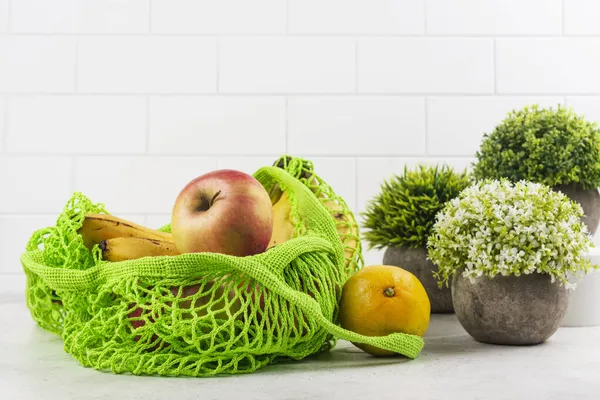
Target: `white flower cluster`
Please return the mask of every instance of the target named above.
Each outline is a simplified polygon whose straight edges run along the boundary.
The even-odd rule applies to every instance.
[[[471,279],[484,275],[491,277],[499,274],[504,276],[536,273],[549,274],[553,281],[558,280],[569,287],[569,273],[587,272],[592,264],[582,255],[592,244],[585,225],[579,220],[583,213],[581,206],[559,192],[555,192],[545,185],[524,181],[513,183],[506,180],[487,180],[476,184],[466,189],[457,197],[450,201],[438,215],[428,242],[429,259],[439,267],[436,276],[440,285],[447,284],[451,276],[458,272]]]

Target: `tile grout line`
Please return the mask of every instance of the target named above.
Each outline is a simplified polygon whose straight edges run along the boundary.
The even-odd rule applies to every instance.
[[[217,96],[228,97],[280,97],[284,96],[303,97],[352,97],[356,96],[365,97],[387,97],[410,98],[422,98],[426,96],[445,97],[527,97],[535,96],[540,97],[572,96],[591,97],[596,97],[600,96],[600,91],[578,93],[574,92],[568,93],[563,92],[541,93],[518,93],[514,92],[494,93],[489,91],[468,93],[452,92],[409,92],[405,93],[399,92],[395,93],[375,92],[362,92],[354,93],[353,91],[343,92],[331,92],[327,93],[319,92],[291,92],[285,93],[261,92],[222,92],[218,93],[212,92],[143,92],[139,93],[125,92],[107,92],[103,93],[95,92],[35,92],[0,92],[0,96],[22,97],[43,96],[61,96],[65,97],[74,96],[99,97],[127,96],[130,97],[149,96],[154,97],[213,97]]]
[[[154,153],[150,154],[142,153],[58,153],[26,152],[12,152],[2,155],[6,158],[33,157],[61,158],[70,157],[86,158],[97,157],[124,158],[188,158],[211,159],[216,157],[227,158],[250,158],[277,157],[278,154],[269,153],[247,154],[205,153],[207,154],[183,153]],[[359,157],[369,159],[389,158],[418,159],[430,158],[464,159],[472,157],[474,155],[458,154],[435,154],[425,155],[421,153],[417,154],[401,153],[364,154],[356,153],[330,154],[320,153],[301,153],[306,157],[335,159]]]
[[[145,117],[145,131],[146,129],[145,136],[146,141],[145,146],[145,154],[150,154],[150,104],[151,102],[150,97],[152,96],[146,96],[145,99],[146,116]]]
[[[220,90],[220,51],[221,41],[219,37],[217,37],[215,45],[216,59],[216,94],[219,94]]]
[[[78,164],[78,157],[79,156],[75,155],[71,157],[71,175],[70,179],[71,193],[75,192],[76,186],[76,172]]]
[[[359,44],[359,40],[360,39],[356,38],[354,43],[355,45],[355,58],[354,63],[355,61],[354,70],[354,90],[355,94],[359,94]]]
[[[153,0],[148,0],[148,31],[151,35],[152,33],[152,22],[153,4]]]
[[[284,97],[285,101],[285,118],[284,123],[285,121],[284,136],[284,146],[285,154],[288,154],[289,148],[289,98],[290,97],[286,96]]]
[[[425,156],[429,156],[429,138],[428,109],[429,97],[425,95],[424,102],[424,113],[425,123],[424,121],[425,129]]]
[[[285,3],[285,34],[286,36],[289,35],[289,31],[290,31],[289,27],[290,17],[290,0],[286,0]]]
[[[565,36],[565,31],[566,19],[565,8],[566,8],[565,4],[565,0],[562,0],[561,5],[561,11],[562,15],[561,16],[561,30],[562,36]]]
[[[497,65],[496,67],[497,61],[497,47],[496,38],[494,38],[493,41],[493,61],[492,66],[493,76],[492,74],[493,82],[493,93],[494,97],[498,92],[497,87]]]
[[[75,52],[74,71],[74,93],[79,94],[78,81],[79,77],[78,76],[79,54],[79,50],[80,38],[76,36],[75,48]]]
[[[4,103],[4,108],[2,111],[4,120],[2,126],[0,126],[0,139],[1,149],[0,154],[4,153],[4,154],[8,153],[8,141],[9,119],[9,108],[11,105],[11,99],[8,97],[3,97]]]
[[[427,13],[427,0],[424,0],[423,3],[423,13],[424,29],[423,36],[428,36],[428,32]]]
[[[425,36],[421,33],[387,34],[376,33],[374,34],[362,33],[358,34],[354,33],[249,33],[245,34],[239,33],[138,33],[67,33],[45,32],[9,32],[12,36],[67,37],[79,36],[84,37],[187,37],[213,38],[218,37],[243,38],[280,38],[284,37],[307,38],[344,38],[351,39],[356,37],[377,39],[382,38],[415,39],[423,40],[438,39],[452,39],[477,40],[493,38],[527,39],[544,38],[552,38],[556,39],[564,37],[561,33],[553,34],[473,34],[469,35],[463,34],[429,34]],[[570,37],[579,37],[600,39],[600,34],[596,33],[591,34],[585,33],[576,33],[568,35]],[[6,31],[1,34],[6,35]]]
[[[8,18],[7,25],[7,33],[12,34],[12,1],[14,0],[8,0],[7,11],[7,20]]]
[[[359,157],[354,157],[354,185],[355,183],[354,192],[354,210],[357,214],[359,210],[358,198],[359,188],[359,166],[358,168],[359,161]],[[357,220],[358,223],[358,215],[354,216]]]

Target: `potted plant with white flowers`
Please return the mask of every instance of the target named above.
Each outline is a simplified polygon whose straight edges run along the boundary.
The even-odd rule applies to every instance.
[[[548,339],[559,327],[567,309],[570,277],[586,272],[592,267],[585,255],[592,244],[585,225],[580,219],[583,213],[581,206],[564,195],[545,185],[526,181],[512,182],[506,179],[494,180],[487,179],[473,184],[448,203],[438,215],[428,242],[428,257],[439,267],[435,274],[439,285],[451,286],[454,309],[460,323],[475,340],[488,343],[520,345],[541,343]]]
[[[371,248],[386,249],[383,258],[383,264],[398,266],[412,273],[421,281],[429,297],[432,313],[453,313],[451,294],[449,288],[439,288],[433,274],[436,268],[427,258],[426,244],[437,214],[444,206],[446,202],[455,197],[470,184],[470,176],[467,171],[457,172],[449,165],[419,165],[412,169],[405,167],[403,174],[393,176],[382,184],[380,192],[371,200],[362,215],[365,229],[364,238]]]

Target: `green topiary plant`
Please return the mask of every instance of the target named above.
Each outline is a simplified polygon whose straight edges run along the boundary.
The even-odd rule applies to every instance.
[[[587,228],[580,220],[582,208],[563,194],[552,190],[546,185],[524,181],[513,183],[505,179],[497,180],[483,180],[469,187],[449,202],[439,214],[428,241],[429,257],[439,268],[435,275],[441,288],[454,275],[460,272],[471,280],[481,276],[493,277],[499,275],[546,274],[563,284],[568,284],[569,274],[588,271],[591,266],[590,261],[584,257],[584,252],[593,245],[587,233]]]
[[[552,108],[542,109],[537,104],[509,112],[507,117],[489,134],[484,135],[480,148],[476,155],[473,172],[474,177],[479,180],[488,178],[493,179],[507,178],[513,182],[524,180],[541,183],[552,187],[557,185],[580,184],[584,189],[600,187],[600,131],[596,123],[586,121],[583,117],[575,114],[571,109],[567,109],[559,105],[556,110]]]
[[[405,246],[413,248],[426,246],[428,236],[435,221],[435,217],[447,201],[457,196],[470,182],[470,177],[466,170],[461,173],[454,172],[453,168],[446,165],[441,167],[420,165],[414,171],[405,167],[403,175],[393,177],[382,184],[380,193],[369,202],[366,209],[362,214],[364,223],[364,227],[368,229],[363,236],[370,248],[377,248]]]

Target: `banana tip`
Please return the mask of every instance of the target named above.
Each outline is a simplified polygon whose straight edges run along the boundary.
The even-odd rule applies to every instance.
[[[99,244],[99,247],[103,252],[106,251],[107,247],[107,243],[106,240],[102,240]]]

